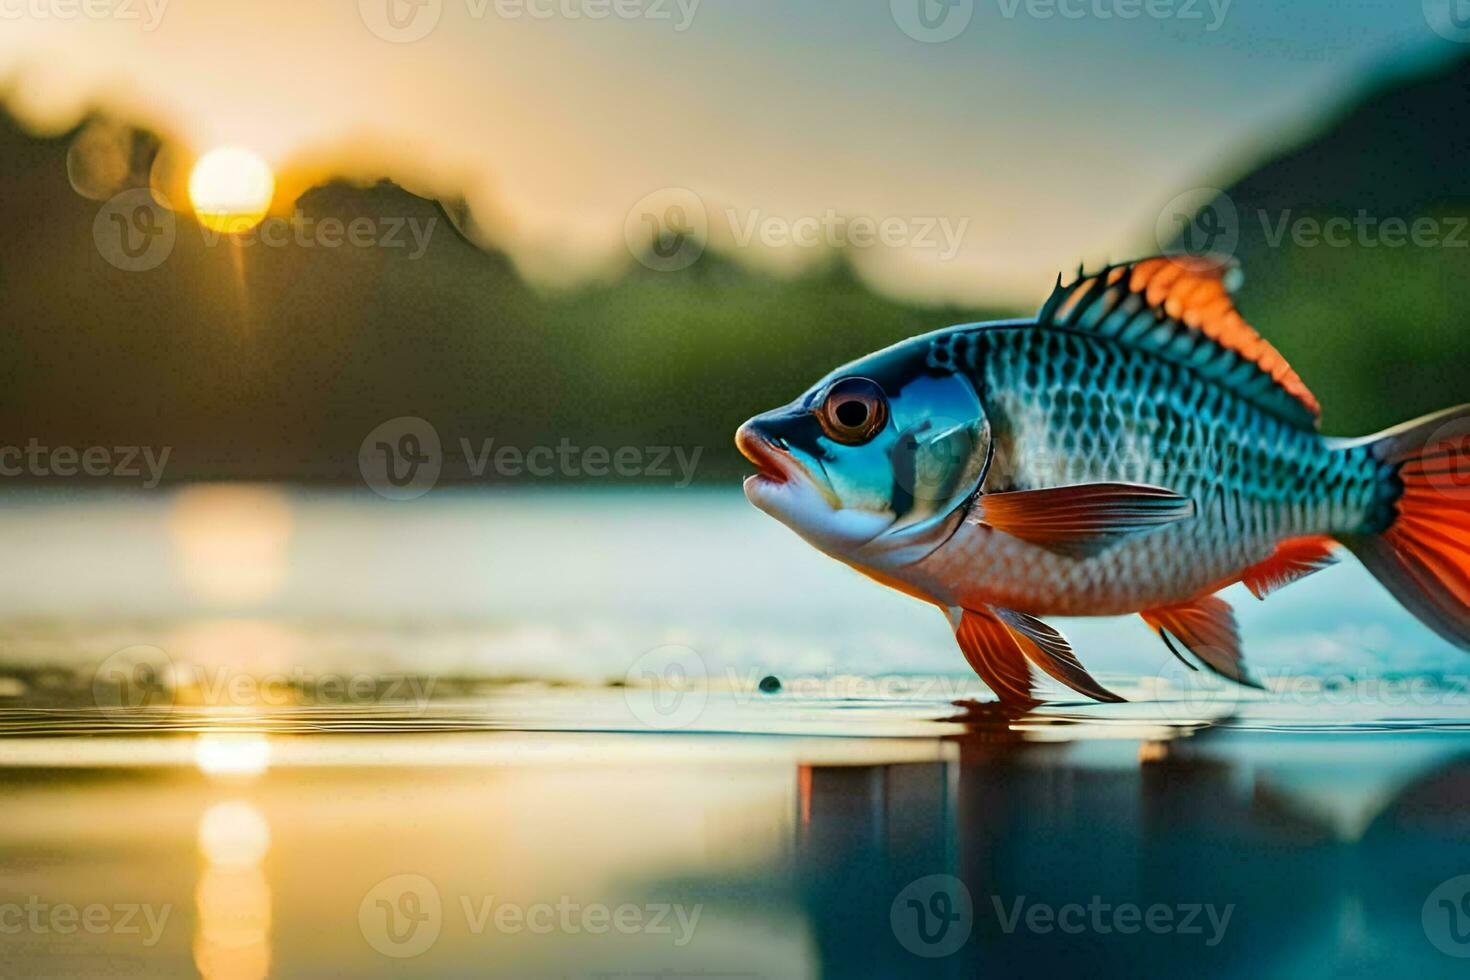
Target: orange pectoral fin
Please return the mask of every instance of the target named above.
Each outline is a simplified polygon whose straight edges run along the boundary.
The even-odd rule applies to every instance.
[[[1194,515],[1193,501],[1161,487],[1122,483],[1098,483],[1020,491],[989,493],[977,497],[975,521],[1050,550],[1074,557],[1088,557],[1102,552],[1127,536],[1151,531]]]
[[[1338,559],[1335,553],[1336,543],[1330,537],[1315,536],[1292,539],[1281,543],[1271,557],[1245,571],[1241,580],[1256,598],[1263,600],[1269,595],[1291,583],[1337,563]]]

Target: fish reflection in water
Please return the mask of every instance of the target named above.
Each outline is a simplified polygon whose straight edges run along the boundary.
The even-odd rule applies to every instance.
[[[0,901],[85,896],[104,882],[123,900],[175,907],[162,941],[146,949],[126,937],[36,936],[6,947],[7,965],[28,976],[105,947],[113,976],[304,976],[331,965],[344,975],[489,976],[905,976],[1044,975],[1085,968],[1090,976],[1452,975],[1464,963],[1445,954],[1470,925],[1461,895],[1435,891],[1470,867],[1470,760],[1455,729],[1316,733],[1117,719],[1117,705],[1021,712],[968,704],[936,720],[896,723],[804,706],[814,725],[884,736],[632,734],[599,723],[584,692],[582,730],[530,731],[472,724],[467,705],[454,705],[453,728],[326,726],[278,713],[254,721],[179,708],[172,731],[88,719],[68,736],[56,724],[19,726],[0,742],[0,786],[8,805],[0,831]],[[500,903],[669,904],[704,910],[685,947],[665,936],[551,935],[472,930],[464,909],[491,895]],[[421,874],[442,896],[443,934],[419,956],[388,960],[362,930],[361,904],[384,881]],[[502,709],[493,700],[477,708],[486,719]]]
[[[796,841],[801,899],[817,939],[825,972],[834,976],[1042,976],[1083,966],[1097,976],[1455,975],[1463,963],[1441,953],[1428,934],[1441,929],[1452,946],[1457,930],[1470,950],[1470,908],[1426,908],[1426,897],[1447,879],[1470,871],[1470,760],[1447,739],[1411,740],[1388,749],[1399,761],[1385,765],[1380,751],[1356,774],[1338,770],[1344,754],[1318,736],[1210,732],[1171,741],[1076,744],[1036,742],[1004,729],[988,728],[951,738],[959,753],[953,760],[890,765],[801,767]],[[1315,779],[1334,788],[1325,794],[1295,791]]]

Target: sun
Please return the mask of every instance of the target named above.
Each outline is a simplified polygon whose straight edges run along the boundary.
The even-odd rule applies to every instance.
[[[259,156],[247,149],[236,147],[221,147],[208,152],[195,163],[189,178],[189,197],[199,221],[207,227],[222,232],[239,234],[254,228],[266,215],[274,194],[275,180],[269,166]]]

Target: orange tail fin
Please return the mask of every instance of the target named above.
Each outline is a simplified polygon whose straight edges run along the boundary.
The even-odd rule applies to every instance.
[[[1393,522],[1377,535],[1345,537],[1344,541],[1399,602],[1440,635],[1464,649],[1470,649],[1470,408],[1467,404],[1384,432],[1371,440],[1371,451],[1381,462],[1393,465],[1393,478],[1401,487]]]

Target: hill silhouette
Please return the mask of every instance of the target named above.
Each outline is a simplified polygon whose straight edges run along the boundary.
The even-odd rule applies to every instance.
[[[1245,267],[1245,282],[1238,298],[1244,312],[1284,353],[1324,404],[1324,428],[1343,434],[1366,433],[1448,405],[1470,401],[1464,367],[1470,360],[1470,306],[1464,289],[1470,262],[1470,119],[1470,59],[1461,59],[1417,74],[1393,78],[1357,100],[1298,145],[1289,147],[1224,187],[1240,238],[1234,251]]]
[[[171,447],[168,478],[243,478],[356,481],[358,448],[367,434],[387,419],[418,415],[435,425],[447,449],[445,479],[471,477],[455,446],[494,438],[497,445],[678,446],[703,449],[698,479],[725,479],[747,469],[729,444],[733,428],[750,413],[784,402],[837,363],[921,331],[1021,311],[927,307],[891,300],[868,289],[838,252],[827,265],[797,278],[769,278],[709,249],[688,269],[660,273],[632,261],[622,278],[553,294],[527,286],[505,256],[473,245],[456,232],[445,208],[389,183],[316,185],[296,201],[299,220],[238,242],[208,232],[184,214],[173,216],[173,244],[156,266],[132,272],[110,236],[133,233],[132,216],[77,194],[68,181],[67,150],[75,134],[39,139],[0,118],[0,296],[9,321],[0,338],[5,387],[0,413],[5,445]],[[1467,398],[1461,369],[1470,359],[1462,294],[1470,248],[1455,245],[1301,244],[1289,229],[1336,216],[1437,220],[1443,237],[1470,208],[1470,173],[1457,165],[1470,149],[1470,59],[1372,91],[1315,134],[1230,183],[1224,190],[1237,214],[1245,312],[1290,359],[1324,403],[1327,428],[1344,433],[1368,431]],[[157,144],[140,137],[135,154]]]
[[[67,137],[34,139],[9,121],[0,126],[0,178],[13,192],[0,201],[0,291],[10,322],[0,339],[7,394],[0,409],[5,444],[171,446],[168,478],[264,478],[356,481],[358,445],[380,422],[419,415],[436,426],[447,450],[445,480],[471,476],[453,448],[462,439],[526,448],[568,440],[580,446],[703,446],[699,479],[729,477],[743,468],[729,443],[735,426],[755,410],[786,401],[835,361],[981,311],[916,308],[884,299],[867,290],[838,257],[829,267],[799,279],[773,279],[748,271],[710,250],[688,269],[660,273],[636,265],[618,282],[547,294],[526,286],[504,255],[476,247],[458,235],[443,207],[386,182],[366,187],[337,182],[311,188],[295,204],[299,216],[235,241],[198,226],[186,214],[145,216],[174,222],[172,245],[154,267],[129,271],[119,235],[130,235],[139,252],[146,246],[130,215],[102,215],[101,244],[93,235],[105,203],[82,198],[67,183]],[[366,221],[359,246],[345,240],[355,221]]]

